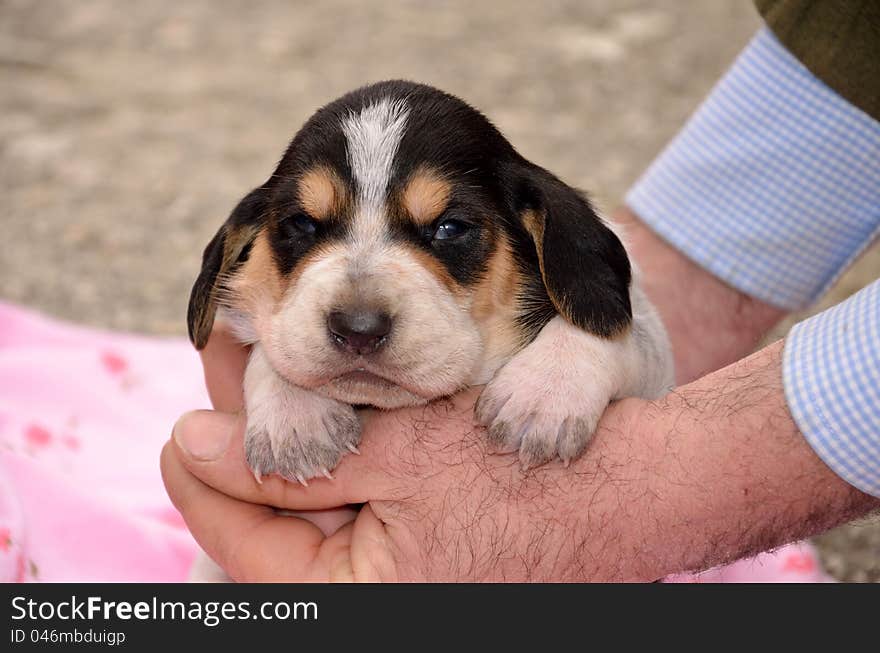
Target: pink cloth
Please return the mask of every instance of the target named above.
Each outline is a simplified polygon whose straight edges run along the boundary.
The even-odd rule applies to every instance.
[[[115,334],[63,324],[8,305],[0,304],[0,581],[184,581],[197,547],[167,496],[159,474],[158,456],[176,418],[188,409],[209,407],[197,355],[187,341]]]
[[[198,357],[187,341],[111,333],[64,324],[0,302],[0,582],[129,581],[184,581],[197,549],[182,520],[167,498],[159,473],[158,455],[177,417],[187,410],[209,407]],[[699,575],[683,575],[668,579],[674,582],[814,582],[827,580],[810,545],[801,543]]]

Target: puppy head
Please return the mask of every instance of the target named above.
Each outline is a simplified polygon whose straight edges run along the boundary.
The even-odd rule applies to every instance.
[[[406,82],[383,82],[354,91],[319,110],[296,135],[271,178],[245,197],[205,250],[202,270],[193,289],[189,310],[190,337],[199,349],[205,345],[218,306],[224,309],[244,342],[260,342],[277,372],[294,383],[346,402],[388,408],[421,403],[486,380],[558,313],[576,325],[605,337],[614,337],[630,325],[629,264],[621,243],[594,213],[587,200],[546,171],[522,158],[484,116],[458,99],[430,87]]]

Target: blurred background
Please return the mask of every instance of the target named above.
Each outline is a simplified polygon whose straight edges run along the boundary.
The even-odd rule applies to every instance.
[[[589,192],[606,212],[619,203],[628,187],[687,118],[760,24],[750,0],[411,1],[407,2],[155,0],[149,2],[0,0],[0,223],[6,236],[0,251],[0,298],[87,325],[183,337],[188,291],[198,271],[201,251],[239,198],[269,175],[290,138],[314,109],[359,85],[388,78],[406,78],[435,85],[460,96],[486,113],[525,156]],[[840,528],[817,539],[827,570],[842,580],[880,580],[880,522],[875,518]],[[876,246],[844,277],[821,307],[841,300],[880,274],[880,251]]]

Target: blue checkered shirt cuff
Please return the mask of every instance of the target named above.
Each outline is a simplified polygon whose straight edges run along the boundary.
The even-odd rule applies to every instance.
[[[765,27],[754,38],[683,129],[628,193],[626,203],[657,233],[703,267],[745,293],[787,310],[801,309],[818,299],[880,231],[880,124],[844,100],[801,65]]]
[[[685,127],[630,191],[626,203],[664,239],[727,283],[749,295],[788,310],[800,309],[817,300],[880,233],[880,124],[845,101],[801,65],[765,27],[755,37]],[[880,282],[876,282],[843,303],[795,326],[786,340],[783,369],[786,398],[794,420],[817,455],[842,478],[863,491],[880,497]]]
[[[786,339],[783,363],[783,377],[786,396],[790,411],[801,432],[819,457],[841,477],[863,492],[880,497],[880,280],[875,282],[840,304],[796,325]]]

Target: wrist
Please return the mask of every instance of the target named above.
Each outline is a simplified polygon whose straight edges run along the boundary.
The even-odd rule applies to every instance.
[[[663,446],[652,479],[651,494],[659,498],[654,507],[658,529],[653,535],[658,546],[670,551],[666,573],[701,570],[767,550],[807,537],[862,515],[877,505],[877,501],[853,488],[833,473],[814,453],[800,433],[787,408],[781,379],[781,356],[783,344],[780,340],[746,359],[681,388],[649,406],[645,414],[656,426],[651,432]]]
[[[621,207],[614,215],[615,221],[624,227],[629,252],[641,270],[640,282],[647,295],[659,312],[671,340],[675,360],[677,383],[686,383],[739,359],[753,351],[762,337],[785,315],[785,311],[749,296],[728,285],[688,258],[650,229],[628,207]]]

